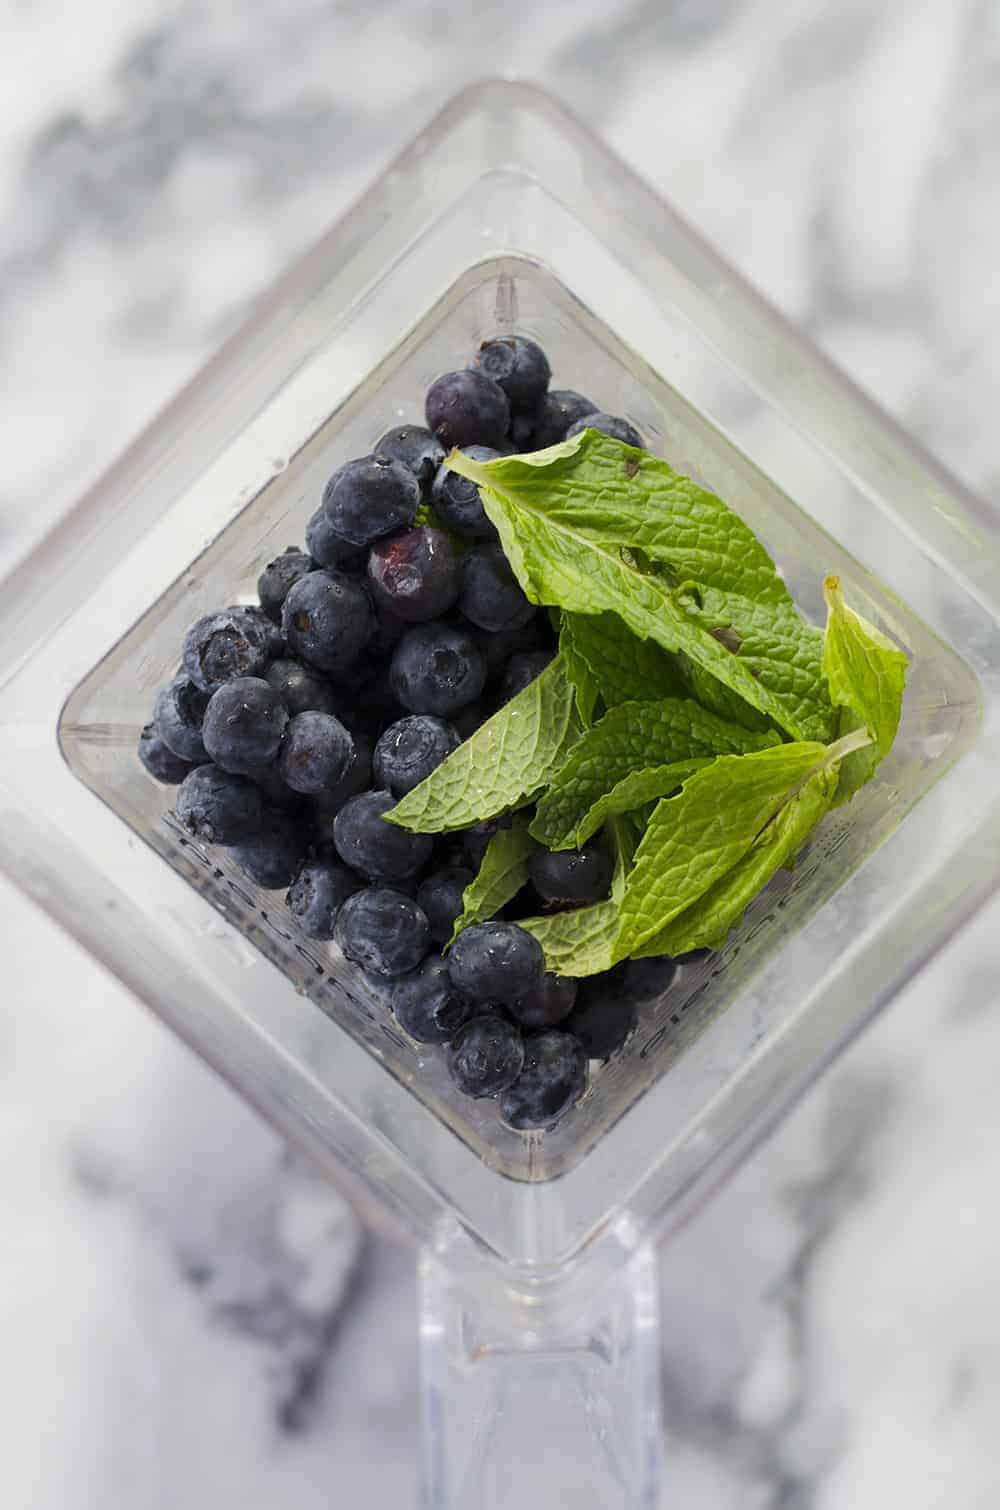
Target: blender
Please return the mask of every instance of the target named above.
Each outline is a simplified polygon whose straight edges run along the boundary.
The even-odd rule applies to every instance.
[[[341,221],[264,298],[245,326],[5,583],[0,599],[0,859],[6,872],[342,1186],[371,1219],[385,1222],[420,1248],[425,1504],[432,1510],[532,1506],[543,1478],[580,1506],[654,1507],[662,1489],[654,1244],[700,1204],[829,1061],[995,888],[1000,857],[1000,552],[989,514],[749,289],[681,219],[554,101],[525,84],[480,82],[454,99]],[[898,738],[874,781],[825,821],[802,856],[758,897],[719,953],[684,962],[668,992],[640,1009],[639,1026],[620,1055],[593,1070],[588,1094],[550,1130],[522,1135],[501,1124],[495,1106],[458,1095],[437,1051],[413,1043],[393,1023],[382,998],[338,952],[301,935],[277,894],[257,891],[226,857],[194,844],[171,815],[171,793],[149,781],[134,752],[157,689],[172,676],[185,628],[202,614],[251,595],[261,566],[302,534],[330,473],[393,425],[417,420],[424,389],[495,331],[519,331],[543,344],[559,384],[578,384],[637,425],[655,452],[726,499],[766,544],[806,616],[822,623],[821,579],[837,573],[852,604],[905,648],[911,669]]]

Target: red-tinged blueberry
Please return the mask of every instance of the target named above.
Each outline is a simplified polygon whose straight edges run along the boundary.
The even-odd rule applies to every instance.
[[[539,988],[545,971],[544,953],[537,939],[516,924],[494,921],[471,926],[459,934],[449,954],[449,965],[456,988],[476,1001],[496,1001],[506,1004],[514,1002]]]
[[[341,905],[335,922],[334,938],[346,958],[376,975],[393,978],[405,975],[419,965],[428,950],[429,934],[427,920],[417,903],[398,890],[382,885],[372,885],[352,894]]]
[[[290,658],[284,658],[273,661],[268,667],[265,678],[281,699],[292,718],[301,713],[312,712],[332,714],[338,712],[338,701],[333,686],[322,673],[300,661]]]
[[[376,743],[373,758],[374,779],[378,787],[388,790],[399,799],[424,780],[458,747],[460,740],[457,731],[444,720],[425,714],[416,714],[403,718],[385,730]]]
[[[454,1036],[448,1056],[448,1068],[453,1081],[460,1091],[473,1098],[495,1097],[516,1081],[523,1068],[525,1049],[519,1029],[503,1016],[491,1012],[472,1017]]]
[[[247,677],[224,683],[211,697],[204,717],[203,738],[209,757],[223,770],[236,774],[250,775],[271,763],[276,757],[289,722],[286,707],[277,693],[264,678]]]
[[[571,1032],[554,1029],[526,1038],[524,1046],[525,1051],[523,1068],[518,1078],[503,1094],[500,1105],[501,1118],[509,1126],[521,1132],[550,1127],[576,1103],[586,1090],[588,1069],[585,1049]]]
[[[469,1018],[473,1009],[468,999],[455,990],[446,962],[439,954],[431,954],[413,971],[395,981],[391,996],[391,1007],[398,1023],[410,1037],[421,1043],[440,1044],[448,1042]]]
[[[457,625],[442,623],[417,625],[408,631],[394,651],[390,668],[390,682],[396,698],[408,711],[448,718],[479,698],[485,685],[486,669],[482,655],[470,633]]]
[[[427,917],[432,941],[439,945],[444,945],[450,940],[456,920],[463,910],[465,888],[474,880],[473,870],[462,866],[446,866],[431,873],[421,882],[416,899]]]
[[[412,525],[421,497],[420,485],[411,470],[386,456],[368,456],[348,462],[335,473],[324,490],[322,507],[339,537],[355,546],[364,546],[385,535]]]
[[[551,649],[523,652],[511,657],[506,666],[500,684],[498,696],[500,704],[504,704],[523,691],[541,674],[551,662],[555,652]]]
[[[495,336],[481,345],[475,360],[476,368],[497,384],[506,394],[512,413],[516,415],[534,409],[541,401],[548,387],[551,374],[550,365],[542,348],[530,338],[522,336]]]
[[[554,1027],[564,1021],[573,1010],[578,995],[578,981],[546,972],[537,988],[509,1005],[508,1010],[513,1018],[527,1031],[537,1031]]]
[[[565,439],[570,426],[583,417],[597,413],[597,408],[593,401],[571,390],[550,390],[543,398],[536,413],[533,438],[535,449],[545,449]]]
[[[367,560],[367,547],[353,544],[343,539],[337,532],[322,505],[311,517],[306,526],[306,544],[313,562],[321,568],[356,575],[364,572]]]
[[[178,788],[175,810],[181,824],[191,836],[206,843],[229,846],[247,843],[261,831],[264,810],[261,794],[257,786],[246,777],[227,772],[212,764],[205,764],[191,771]]]
[[[203,721],[210,694],[199,687],[187,676],[181,674],[159,693],[155,707],[154,722],[157,732],[164,743],[177,756],[193,764],[203,764],[208,758],[202,736]]]
[[[353,762],[354,742],[350,733],[335,715],[308,710],[298,715],[289,722],[279,757],[279,769],[287,785],[295,791],[310,796],[335,790]]]
[[[587,978],[581,982],[576,1005],[565,1023],[565,1028],[579,1038],[589,1059],[607,1060],[623,1046],[634,1030],[637,1020],[637,1005],[625,992],[623,981],[616,968],[612,971]]]
[[[433,839],[430,835],[412,833],[384,820],[386,815],[396,804],[396,799],[387,791],[373,790],[350,797],[337,814],[333,823],[333,840],[340,858],[353,869],[370,878],[390,881],[414,876],[429,861],[433,848]]]
[[[363,883],[353,871],[334,860],[317,858],[303,864],[292,881],[286,899],[286,905],[300,927],[311,938],[327,941],[333,938],[336,919],[341,907],[346,900],[362,888]]]
[[[270,658],[269,637],[257,621],[237,608],[201,617],[186,633],[183,649],[184,670],[197,687],[210,693],[226,682],[239,678],[263,676]]]
[[[473,369],[444,374],[429,389],[426,399],[426,421],[445,449],[475,445],[500,446],[505,440],[510,418],[510,406],[504,390],[483,372]]]
[[[169,785],[179,785],[194,767],[193,763],[178,756],[166,745],[154,724],[148,724],[142,729],[138,743],[139,758],[147,771],[158,782]]]
[[[308,850],[310,839],[309,829],[295,816],[286,812],[270,810],[264,813],[260,833],[247,842],[232,847],[231,856],[253,883],[266,891],[286,888],[295,876]]]
[[[373,449],[374,456],[383,456],[404,466],[415,476],[425,497],[429,497],[431,486],[438,468],[444,459],[444,449],[437,437],[428,429],[418,425],[407,424],[393,428],[384,434]]]
[[[545,902],[557,908],[575,907],[595,903],[607,896],[613,872],[613,861],[609,848],[601,836],[596,836],[580,849],[553,851],[540,847],[533,853],[529,863],[530,878],[536,890]]]
[[[414,623],[423,622],[439,617],[453,605],[458,595],[460,580],[459,558],[450,536],[442,530],[428,526],[419,526],[374,543],[370,551],[367,570],[369,584],[376,604],[403,620]]]
[[[459,608],[464,617],[478,628],[490,632],[499,632],[524,628],[536,614],[536,607],[526,597],[499,544],[484,543],[472,547],[462,558],[462,575]]]
[[[625,418],[610,415],[601,411],[597,411],[581,417],[572,423],[566,433],[567,440],[587,429],[593,429],[611,438],[636,448],[645,449],[645,441],[639,432]]]
[[[310,555],[294,547],[288,547],[283,554],[271,561],[260,574],[257,585],[261,609],[273,623],[280,625],[284,601],[291,586],[303,576],[316,569],[316,563]]]
[[[498,537],[495,527],[485,512],[477,484],[443,464],[438,471],[431,488],[431,501],[436,516],[452,533],[464,539],[475,540],[494,540]],[[481,462],[492,461],[504,454],[503,450],[493,447],[473,445],[463,448],[470,460]]]
[[[374,634],[376,627],[375,615],[367,588],[355,578],[341,572],[316,571],[302,578],[292,586],[286,598],[283,611],[284,633],[294,653],[313,666],[334,676],[347,674]]]

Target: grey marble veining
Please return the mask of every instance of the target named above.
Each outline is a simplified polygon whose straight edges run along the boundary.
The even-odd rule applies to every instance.
[[[445,98],[470,78],[512,69],[558,92],[885,405],[986,496],[1000,484],[1000,13],[992,0],[625,0],[621,3],[429,0],[132,1],[127,9],[80,0],[71,18],[51,0],[5,0],[0,118],[0,395],[5,446],[0,479],[0,561],[19,557],[238,322],[255,294],[324,228]],[[378,1505],[415,1503],[415,1289],[410,1258],[360,1231],[349,1210],[117,986],[6,886],[0,889],[0,926],[12,964],[0,1015],[0,1418],[4,1423],[3,1503],[15,1510],[164,1510],[164,1506],[317,1507],[362,1495]],[[668,1504],[699,1510],[993,1510],[1000,1500],[1000,1317],[994,1296],[1000,1225],[992,1210],[1000,1163],[999,910],[993,908],[910,987],[737,1178],[662,1254]]]

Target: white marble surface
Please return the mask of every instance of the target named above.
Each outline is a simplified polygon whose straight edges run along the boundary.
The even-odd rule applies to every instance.
[[[460,81],[514,69],[553,87],[695,220],[751,277],[959,473],[987,494],[1000,483],[1000,13],[994,0],[607,0],[390,0],[128,1],[0,0],[0,380],[4,438],[0,483],[0,559],[21,553],[215,346],[260,288],[311,239]],[[414,1504],[416,1424],[413,1272],[408,1256],[359,1233],[350,1215],[231,1094],[10,888],[0,888],[0,930],[12,968],[0,1000],[0,1503],[12,1510],[325,1507],[364,1495],[372,1504]],[[1000,1501],[998,1260],[1000,908],[993,908],[896,1002],[750,1165],[662,1257],[669,1503],[690,1510],[993,1510]]]

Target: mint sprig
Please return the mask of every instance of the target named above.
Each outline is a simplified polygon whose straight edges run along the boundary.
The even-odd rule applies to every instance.
[[[529,877],[529,861],[535,845],[528,832],[527,817],[517,813],[508,829],[501,828],[490,840],[476,876],[463,892],[463,911],[456,921],[449,945],[465,927],[491,918],[522,889]]]

